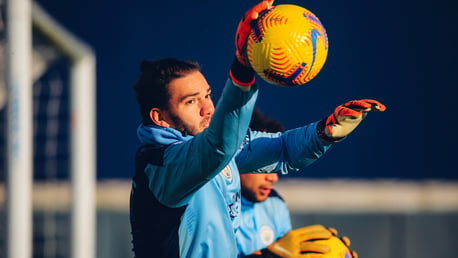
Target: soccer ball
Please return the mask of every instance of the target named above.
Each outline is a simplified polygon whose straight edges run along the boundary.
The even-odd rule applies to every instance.
[[[278,5],[261,13],[258,19],[252,22],[252,27],[247,40],[246,51],[247,58],[254,71],[262,78],[266,81],[274,85],[290,87],[303,85],[313,79],[319,72],[322,68],[326,60],[328,51],[328,40],[326,32],[320,20],[310,11],[300,6],[291,4],[286,4],[282,5]]]

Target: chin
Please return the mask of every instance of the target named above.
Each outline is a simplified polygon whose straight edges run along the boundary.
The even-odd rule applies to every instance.
[[[262,196],[255,199],[257,200],[255,201],[260,202],[264,202],[267,198],[269,196]]]

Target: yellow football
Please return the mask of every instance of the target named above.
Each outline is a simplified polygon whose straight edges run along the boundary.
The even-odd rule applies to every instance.
[[[254,70],[261,78],[274,85],[290,87],[303,85],[313,79],[320,71],[324,65],[327,57],[328,49],[328,39],[325,29],[319,19],[310,11],[300,6],[291,4],[286,4],[282,5],[278,5],[261,13],[258,19],[252,23],[252,27],[247,41],[246,50],[246,54],[250,64]]]

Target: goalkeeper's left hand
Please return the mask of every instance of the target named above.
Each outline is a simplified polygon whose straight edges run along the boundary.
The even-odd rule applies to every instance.
[[[366,116],[369,111],[378,111],[382,112],[386,110],[386,106],[376,100],[368,99],[364,99],[362,100],[353,100],[337,107],[333,114],[319,122],[317,128],[317,132],[320,139],[329,142],[336,142],[344,138],[352,132]]]

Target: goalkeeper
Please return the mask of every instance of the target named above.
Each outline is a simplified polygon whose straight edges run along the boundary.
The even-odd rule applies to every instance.
[[[292,229],[289,211],[286,204],[273,187],[278,180],[278,175],[275,173],[254,173],[252,174],[241,174],[242,212],[242,217],[239,229],[236,234],[239,257],[302,257],[306,258],[313,253],[313,257],[318,258],[330,253],[334,249],[336,249],[335,243],[340,244],[342,252],[346,251],[354,258],[358,257],[356,253],[347,249],[350,243],[349,238],[343,237],[334,241],[330,241],[331,238],[336,238],[337,231],[333,229],[328,229],[320,225],[315,225],[293,230]],[[280,121],[265,116],[259,109],[255,108],[253,114],[250,124],[250,129],[253,134],[263,135],[256,138],[260,140],[264,137],[275,137],[284,131],[284,127]],[[319,244],[315,240],[323,240]]]
[[[236,57],[229,72],[229,76],[218,105],[214,107],[211,97],[211,89],[196,63],[182,61],[172,58],[142,62],[140,75],[134,87],[143,123],[138,127],[137,134],[142,146],[138,149],[135,159],[135,173],[132,181],[130,201],[130,215],[133,249],[137,258],[148,257],[237,257],[236,232],[240,223],[240,173],[265,172],[265,168],[278,173],[285,173],[303,168],[321,157],[333,143],[349,134],[369,111],[382,109],[382,105],[374,101],[356,102],[350,106],[342,106],[342,111],[321,123],[315,123],[287,132],[278,137],[250,144],[256,135],[245,137],[259,89],[254,82],[254,73],[241,54],[244,47],[251,20],[256,19],[260,12],[271,6],[273,1],[263,1],[248,11],[238,26],[236,37]]]

